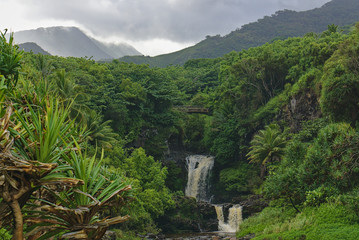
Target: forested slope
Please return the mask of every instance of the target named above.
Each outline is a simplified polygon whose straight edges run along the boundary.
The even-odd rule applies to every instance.
[[[164,67],[170,65],[183,65],[187,60],[201,58],[213,58],[220,57],[232,51],[238,51],[252,47],[259,46],[274,39],[285,39],[289,37],[302,36],[309,32],[319,33],[325,30],[328,25],[334,24],[340,26],[352,25],[359,20],[359,2],[355,0],[333,0],[320,8],[306,11],[298,12],[287,10],[279,11],[271,16],[267,16],[255,22],[247,24],[225,36],[209,36],[204,40],[193,46],[176,52],[153,57],[139,56],[124,57],[119,60],[139,64],[145,63],[154,66]]]

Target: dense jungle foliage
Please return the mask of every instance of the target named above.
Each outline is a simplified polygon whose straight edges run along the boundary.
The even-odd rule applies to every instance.
[[[255,234],[256,239],[351,239],[357,239],[359,232],[358,200],[359,168],[359,134],[357,129],[359,94],[359,24],[347,34],[342,34],[334,24],[321,34],[309,33],[302,37],[280,40],[239,52],[232,52],[220,58],[189,60],[182,66],[159,68],[119,62],[102,63],[83,58],[66,58],[21,52],[3,33],[1,39],[0,71],[1,157],[0,162],[1,222],[4,239],[14,234],[15,239],[45,239],[51,236],[76,239],[86,236],[91,239],[99,239],[110,226],[124,239],[129,232],[141,233],[161,231],[156,219],[176,208],[186,182],[183,167],[167,159],[169,151],[177,150],[215,155],[215,163],[212,179],[216,202],[230,201],[236,197],[252,194],[262,194],[271,202],[270,207],[244,221],[239,235]],[[189,105],[209,110],[207,114],[185,112]]]

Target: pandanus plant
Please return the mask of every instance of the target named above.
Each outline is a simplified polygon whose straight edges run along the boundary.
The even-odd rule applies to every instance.
[[[55,103],[50,103],[46,109],[40,113],[33,110],[31,106],[14,108],[11,103],[5,103],[4,91],[6,86],[2,85],[0,92],[0,113],[2,117],[0,120],[0,193],[3,201],[0,204],[0,219],[1,223],[9,222],[12,216],[11,211],[14,217],[14,239],[23,239],[23,217],[21,209],[29,200],[32,194],[42,186],[47,186],[60,183],[72,186],[82,183],[82,180],[67,177],[62,173],[71,169],[71,166],[61,163],[60,156],[66,151],[64,139],[71,139],[71,122],[60,116],[61,108]]]
[[[95,155],[90,158],[83,154],[79,142],[80,138],[75,130],[76,126],[69,118],[69,108],[64,108],[55,100],[48,99],[46,106],[33,106],[29,104],[24,107],[20,107],[14,110],[13,106],[8,106],[3,115],[0,134],[1,149],[0,160],[0,190],[3,200],[0,204],[1,218],[3,222],[11,217],[11,211],[15,217],[15,224],[14,239],[23,239],[23,212],[22,207],[27,203],[25,207],[27,214],[26,220],[28,233],[24,235],[28,239],[46,239],[51,236],[64,234],[62,238],[73,239],[100,239],[110,225],[119,223],[127,220],[129,216],[120,216],[108,219],[101,219],[99,213],[109,207],[119,205],[125,205],[130,199],[129,194],[132,187],[118,176],[108,177],[102,166],[102,160],[97,160]],[[37,197],[37,201],[29,201],[31,197],[40,192],[44,196]]]
[[[30,239],[45,239],[51,235],[61,233],[61,239],[101,239],[110,225],[121,223],[129,219],[128,215],[109,218],[102,218],[100,213],[112,207],[120,207],[126,205],[128,201],[132,199],[131,194],[131,186],[128,182],[117,175],[111,175],[102,166],[102,158],[97,162],[96,154],[91,157],[87,157],[76,143],[76,150],[72,151],[70,155],[65,158],[74,171],[69,172],[69,177],[79,178],[83,180],[83,184],[64,192],[57,192],[47,188],[47,190],[55,200],[55,202],[51,202],[45,199],[42,200],[43,204],[38,208],[42,211],[35,211],[29,214],[28,222],[35,223],[34,228],[26,235],[34,237]],[[44,231],[45,229],[49,232],[45,235],[39,237],[38,233]]]

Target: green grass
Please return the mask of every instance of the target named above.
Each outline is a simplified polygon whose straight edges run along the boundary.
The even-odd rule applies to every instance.
[[[270,239],[296,240],[307,239],[319,240],[342,239],[355,240],[359,239],[359,218],[356,214],[350,207],[331,203],[327,203],[317,207],[308,207],[303,210],[302,213],[296,213],[292,210],[287,208],[281,208],[269,207],[265,209],[257,215],[247,219],[241,224],[240,229],[241,229],[237,236],[240,237],[253,233],[255,234],[255,240]]]

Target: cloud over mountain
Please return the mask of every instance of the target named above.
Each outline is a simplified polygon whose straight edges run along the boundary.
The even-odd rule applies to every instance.
[[[108,36],[115,35],[120,36],[125,39],[138,40],[147,40],[155,38],[166,39],[181,42],[191,42],[201,40],[205,35],[225,34],[239,27],[244,24],[255,20],[265,15],[269,15],[280,9],[285,9],[302,10],[320,6],[329,0],[150,0],[57,0],[51,0],[47,1],[37,0],[16,0],[22,2],[27,9],[26,13],[28,17],[39,20],[46,19],[55,19],[65,21],[72,21],[77,22],[97,36]]]
[[[100,60],[118,58],[127,55],[138,55],[142,54],[131,46],[126,44],[105,44],[89,37],[79,29],[75,27],[50,27],[48,28],[39,28],[35,30],[28,30],[16,32],[14,34],[15,41],[18,43],[27,43],[31,42],[35,43],[44,50],[49,52],[49,54],[67,57],[67,56],[80,57],[91,57],[96,60]]]

